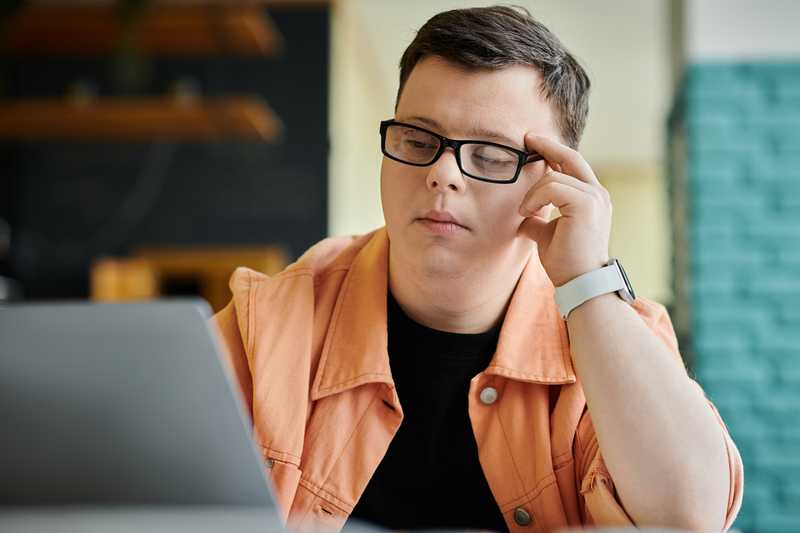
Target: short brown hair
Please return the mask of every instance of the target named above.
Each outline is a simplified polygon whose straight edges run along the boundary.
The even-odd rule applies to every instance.
[[[521,7],[492,6],[488,7],[450,10],[435,15],[420,28],[411,44],[407,47],[400,61],[400,81],[396,103],[398,103],[405,83],[418,62],[428,56],[436,56],[468,69],[498,70],[508,66],[520,64],[535,66],[543,76],[542,91],[546,100],[552,105],[558,127],[565,142],[576,150],[587,120],[590,80],[584,70],[553,33]]]

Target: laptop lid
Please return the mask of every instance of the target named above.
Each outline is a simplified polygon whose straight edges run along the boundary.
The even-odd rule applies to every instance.
[[[217,339],[207,322],[211,312],[204,301],[185,300],[127,304],[99,304],[85,303],[0,305],[0,504],[5,505],[108,505],[179,505],[273,507],[262,459],[253,443],[249,418],[244,412],[239,393],[218,353]]]

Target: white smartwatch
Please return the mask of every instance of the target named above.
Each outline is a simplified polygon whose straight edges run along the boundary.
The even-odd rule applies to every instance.
[[[584,274],[555,289],[555,298],[563,319],[566,320],[572,310],[589,300],[605,294],[616,292],[618,296],[628,303],[632,303],[635,299],[635,292],[620,262],[616,259],[611,259],[607,265],[601,268]]]

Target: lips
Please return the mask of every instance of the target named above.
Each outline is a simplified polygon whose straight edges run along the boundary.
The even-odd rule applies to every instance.
[[[430,210],[417,220],[424,222],[428,222],[443,226],[447,225],[451,225],[468,230],[470,229],[463,224],[460,220],[451,213],[447,211]]]
[[[424,214],[421,218],[430,220],[436,222],[453,223],[466,228],[454,215],[447,211],[441,211],[431,210]]]

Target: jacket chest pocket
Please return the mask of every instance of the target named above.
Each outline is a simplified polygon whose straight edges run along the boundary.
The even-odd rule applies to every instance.
[[[561,498],[555,476],[551,474],[541,481],[538,488],[526,496],[503,506],[503,514],[510,531],[514,533],[540,533],[559,530],[570,526],[565,515]]]
[[[325,496],[324,491],[314,487],[305,480],[301,480],[294,500],[289,518],[289,528],[301,531],[338,531],[343,527],[349,516],[349,512],[344,510],[341,505],[337,505],[333,498]]]

